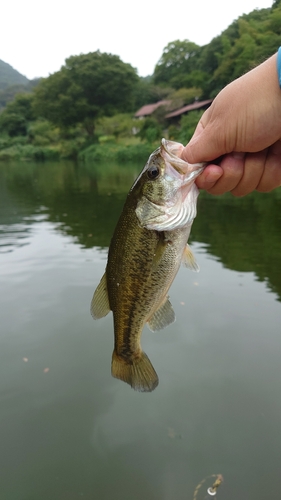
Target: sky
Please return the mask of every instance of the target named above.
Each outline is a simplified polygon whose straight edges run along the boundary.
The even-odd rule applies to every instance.
[[[127,0],[50,0],[46,1],[34,0],[7,0],[1,3],[0,14],[0,58],[30,79],[37,77],[45,77],[59,70],[68,56],[97,51],[119,55],[122,61],[130,64],[137,69],[139,76],[151,75],[167,44],[175,40],[189,40],[201,46],[206,44],[223,31],[238,17],[255,9],[270,8],[274,0],[237,0],[233,1],[213,0],[173,0],[169,2],[162,0],[141,0],[137,1]]]

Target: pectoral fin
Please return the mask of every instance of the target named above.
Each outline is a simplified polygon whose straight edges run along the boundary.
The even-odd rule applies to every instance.
[[[147,323],[149,328],[151,331],[155,331],[160,330],[164,328],[175,321],[175,313],[171,304],[168,298],[167,296],[167,298],[163,304],[157,309]]]
[[[105,316],[110,312],[110,308],[108,296],[107,284],[106,277],[106,272],[103,276],[100,282],[95,291],[91,303],[91,313],[94,319],[99,319]]]
[[[155,248],[152,264],[152,272],[154,272],[156,268],[157,269],[163,258],[163,256],[167,249],[168,241],[165,236],[165,232],[159,232],[158,235],[158,242]]]
[[[186,244],[186,246],[184,250],[182,258],[182,262],[183,266],[188,268],[196,272],[199,272],[200,269],[190,248],[188,244]]]

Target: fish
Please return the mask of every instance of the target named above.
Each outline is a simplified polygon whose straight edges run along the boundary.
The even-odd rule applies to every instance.
[[[162,139],[160,147],[153,152],[129,191],[121,214],[116,226],[109,248],[106,269],[94,293],[91,304],[91,313],[94,319],[100,319],[112,311],[114,326],[114,347],[111,366],[112,376],[127,383],[134,389],[141,392],[152,392],[159,383],[158,375],[148,357],[142,349],[140,341],[145,323],[153,333],[175,322],[175,313],[169,299],[168,291],[182,263],[186,267],[198,272],[199,268],[187,242],[196,212],[197,199],[199,191],[195,184],[195,180],[205,167],[204,163],[190,164],[180,158],[184,145],[173,141]]]

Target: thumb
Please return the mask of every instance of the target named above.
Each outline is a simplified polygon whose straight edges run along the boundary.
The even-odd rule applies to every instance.
[[[183,149],[181,154],[181,158],[186,161],[190,163],[198,163],[202,162],[211,161],[217,158],[226,151],[221,151],[217,144],[216,138],[214,137],[214,133],[212,132],[211,127],[204,128],[202,123],[200,121],[197,126],[193,136],[190,141]]]

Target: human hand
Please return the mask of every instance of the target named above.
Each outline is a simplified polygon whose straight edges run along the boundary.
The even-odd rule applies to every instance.
[[[243,196],[254,190],[265,192],[269,191],[281,185],[281,92],[277,76],[275,55],[253,70],[233,82],[222,90],[202,117],[191,140],[182,153],[182,158],[192,163],[205,161],[209,163],[197,180],[197,186],[213,194],[221,194],[229,190],[236,196]]]

